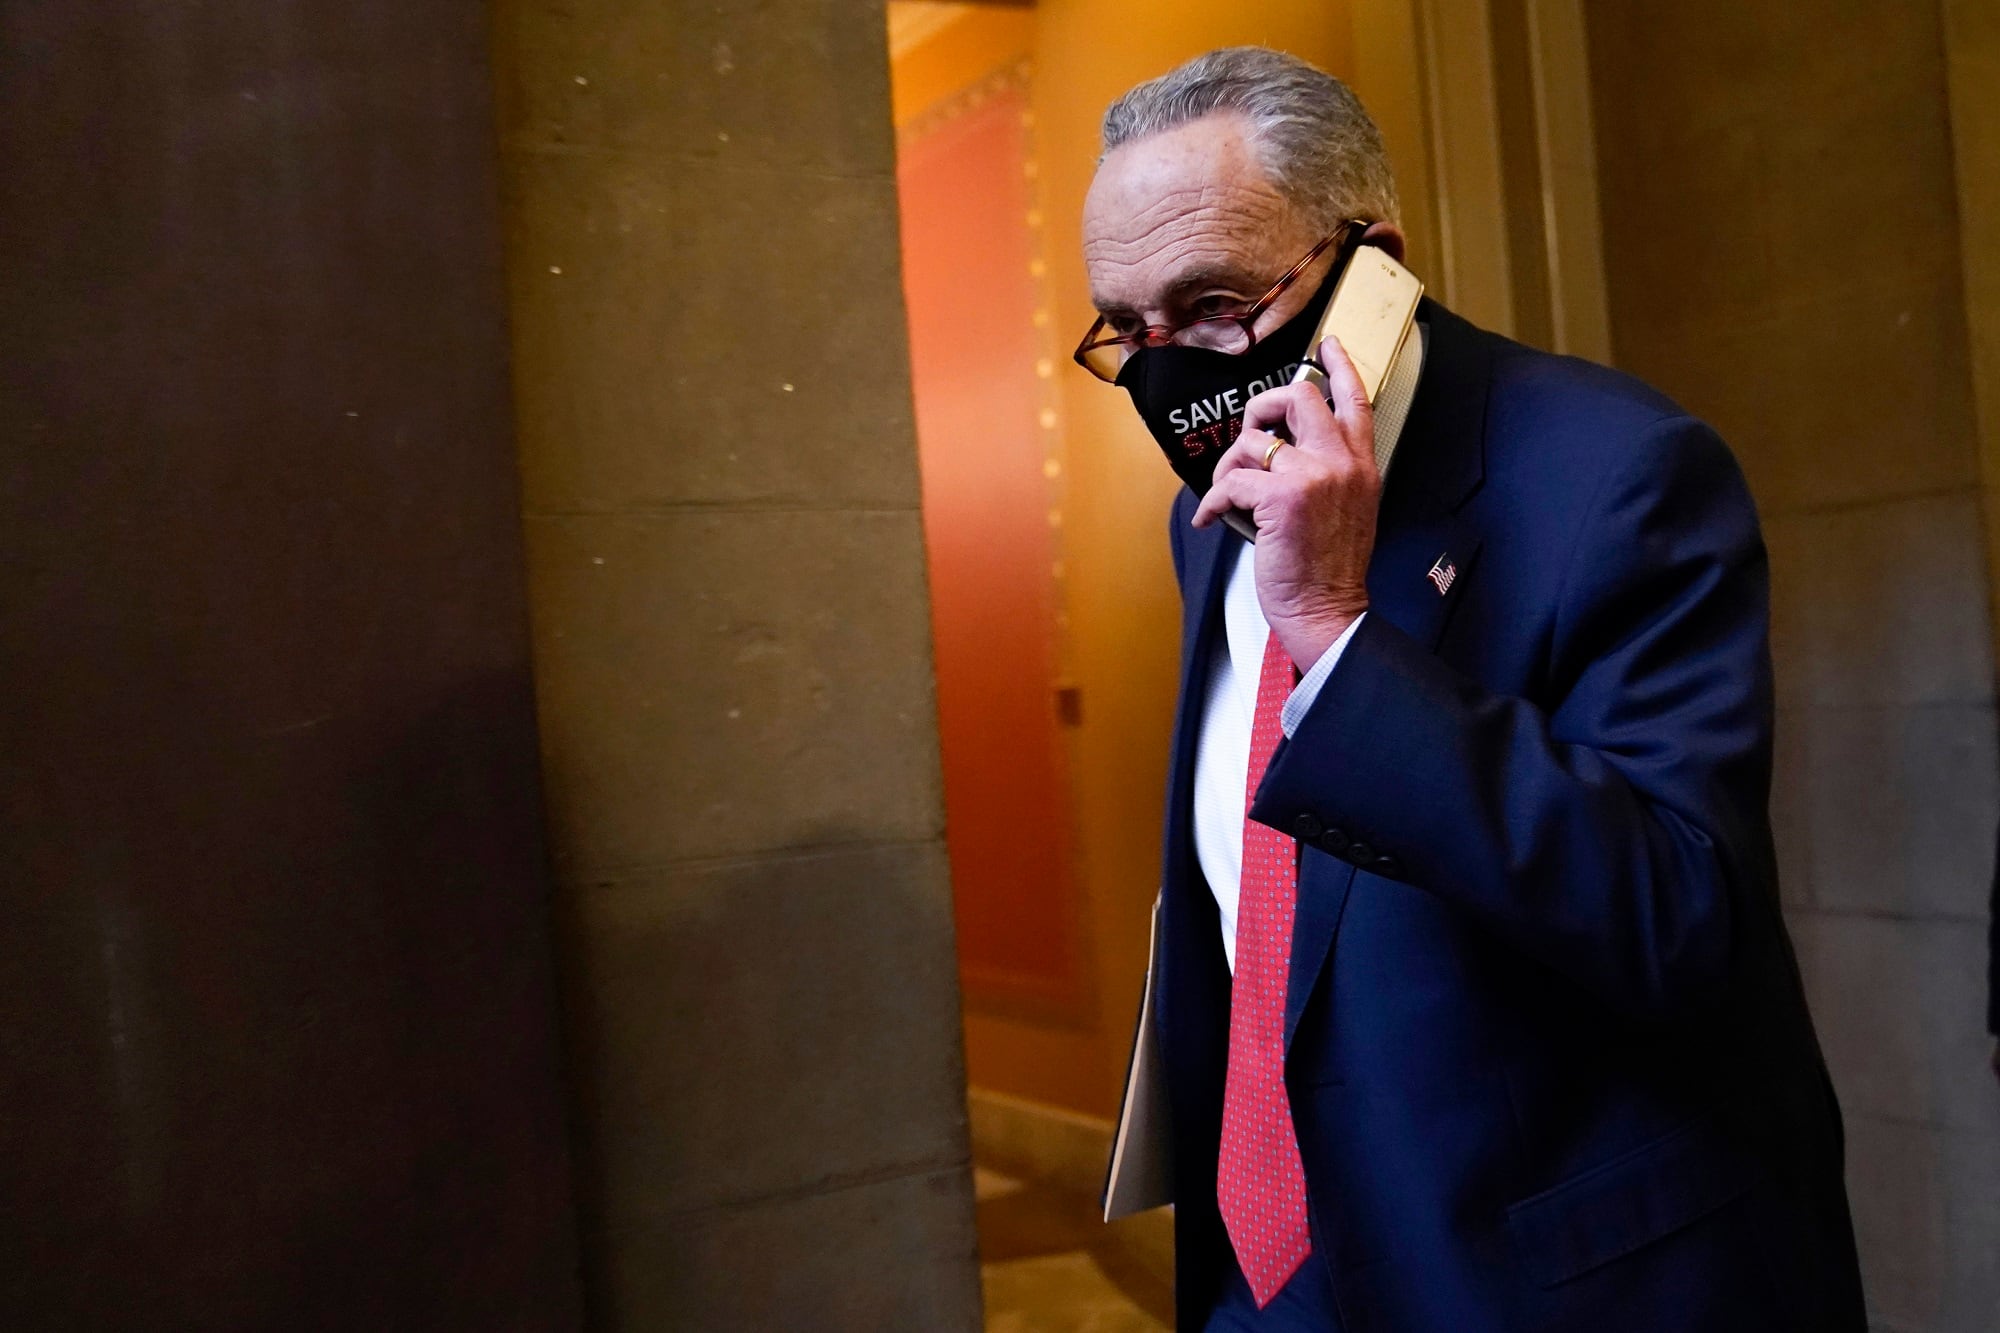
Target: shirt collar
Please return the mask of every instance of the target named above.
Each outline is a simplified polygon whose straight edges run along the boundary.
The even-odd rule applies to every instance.
[[[1374,449],[1379,474],[1386,476],[1414,400],[1426,353],[1428,332],[1423,324],[1414,322],[1411,336],[1406,338],[1383,384],[1374,407]]]

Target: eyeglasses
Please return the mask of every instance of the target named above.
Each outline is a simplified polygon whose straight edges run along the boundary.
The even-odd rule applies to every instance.
[[[1258,318],[1311,266],[1315,259],[1357,227],[1365,229],[1368,224],[1352,219],[1317,244],[1276,282],[1262,298],[1242,313],[1206,316],[1174,326],[1149,325],[1140,330],[1121,334],[1108,331],[1108,319],[1100,314],[1074,351],[1073,360],[1104,382],[1114,383],[1126,360],[1141,347],[1173,345],[1201,347],[1233,355],[1245,354],[1259,340],[1254,327]]]

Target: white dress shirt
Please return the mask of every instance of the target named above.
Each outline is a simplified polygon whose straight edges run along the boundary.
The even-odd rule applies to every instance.
[[[1199,865],[1217,902],[1225,954],[1233,974],[1251,730],[1269,628],[1256,595],[1253,546],[1229,534],[1219,559],[1229,563],[1223,608],[1224,634],[1216,639],[1208,669],[1194,774],[1194,837]],[[1375,403],[1375,454],[1378,467],[1385,476],[1414,397],[1423,362],[1426,335],[1420,324],[1392,367]],[[1362,618],[1357,619],[1303,677],[1286,702],[1280,719],[1289,737],[1331,673]],[[1239,558],[1246,549],[1253,558]]]

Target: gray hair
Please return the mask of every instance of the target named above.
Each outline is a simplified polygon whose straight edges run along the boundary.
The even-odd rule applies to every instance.
[[[1379,130],[1350,89],[1341,80],[1293,56],[1263,47],[1241,46],[1210,51],[1126,92],[1107,109],[1102,122],[1102,153],[1215,113],[1239,113],[1249,120],[1258,157],[1275,186],[1319,227],[1328,231],[1347,219],[1397,222],[1399,214],[1395,185]]]

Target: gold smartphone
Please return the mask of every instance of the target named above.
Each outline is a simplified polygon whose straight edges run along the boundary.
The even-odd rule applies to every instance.
[[[1359,247],[1344,271],[1313,338],[1309,357],[1292,382],[1311,382],[1324,388],[1327,378],[1313,357],[1327,336],[1337,337],[1359,374],[1371,405],[1375,402],[1392,365],[1408,337],[1424,288],[1422,281],[1383,250],[1370,244]]]
[[[1422,281],[1383,250],[1370,244],[1357,247],[1341,276],[1309,346],[1307,360],[1293,377],[1293,383],[1311,382],[1324,394],[1328,379],[1314,357],[1328,336],[1337,337],[1359,374],[1371,406],[1375,403],[1389,372],[1408,338],[1424,288]],[[1234,509],[1223,516],[1226,523],[1250,541],[1255,541],[1255,524],[1248,513]]]

